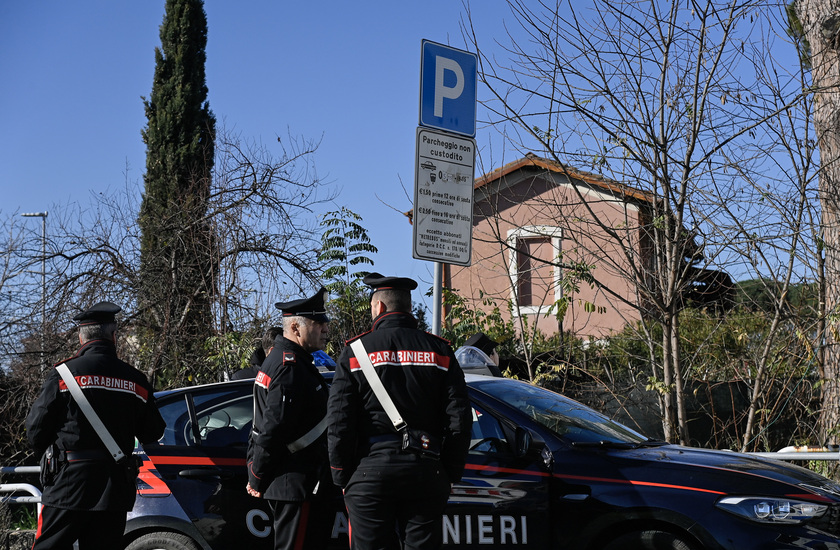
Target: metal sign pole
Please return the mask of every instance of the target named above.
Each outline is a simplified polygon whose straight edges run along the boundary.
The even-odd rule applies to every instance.
[[[416,137],[415,182],[412,257],[435,262],[431,333],[440,336],[442,329],[442,304],[443,264],[470,266],[472,253],[473,195],[476,149],[475,141],[477,98],[477,55],[424,39],[421,43],[420,114]]]
[[[443,264],[439,262],[435,262],[434,267],[433,300],[433,313],[431,333],[440,337],[442,326],[442,278]]]

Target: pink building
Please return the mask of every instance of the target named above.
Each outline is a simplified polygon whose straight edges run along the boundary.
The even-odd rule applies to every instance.
[[[512,315],[527,318],[530,325],[536,322],[539,329],[549,336],[561,329],[577,336],[598,338],[620,330],[626,324],[640,319],[635,279],[650,274],[644,227],[651,218],[653,199],[649,194],[528,153],[525,157],[475,180],[472,266],[445,266],[444,285],[473,300],[476,308],[484,308],[481,297],[494,299],[504,312],[509,299],[514,306]],[[564,280],[574,279],[572,265],[591,266],[592,284],[580,280],[578,292],[570,293],[569,307],[562,319],[545,313],[569,290]]]

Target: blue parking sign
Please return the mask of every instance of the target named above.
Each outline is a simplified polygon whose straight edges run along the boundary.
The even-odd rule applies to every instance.
[[[475,136],[476,128],[477,76],[477,58],[475,54],[426,40],[422,40],[420,107],[420,125],[468,136]]]

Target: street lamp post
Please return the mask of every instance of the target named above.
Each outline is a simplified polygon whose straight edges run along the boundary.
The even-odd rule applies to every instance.
[[[40,334],[40,341],[41,369],[46,370],[45,357],[45,337],[46,315],[46,224],[46,220],[48,211],[34,213],[22,213],[21,217],[40,217],[42,220],[42,251],[41,258],[42,294],[41,298],[42,320]]]

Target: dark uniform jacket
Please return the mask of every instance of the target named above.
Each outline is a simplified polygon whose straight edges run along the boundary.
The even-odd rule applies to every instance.
[[[136,487],[128,481],[122,465],[117,465],[73,398],[57,371],[53,370],[48,376],[26,420],[27,437],[37,456],[41,456],[53,442],[63,451],[58,474],[53,484],[44,488],[42,503],[57,508],[75,510],[131,510],[136,496]],[[143,444],[156,441],[163,435],[165,424],[156,406],[152,388],[144,374],[117,358],[114,342],[107,340],[93,340],[84,344],[72,358],[64,361],[92,406],[124,454],[130,456],[135,446],[135,437]]]
[[[292,454],[286,446],[309,432],[325,417],[328,397],[328,385],[313,364],[312,356],[297,344],[279,335],[272,351],[267,357],[256,377],[254,389],[254,425],[249,442],[248,461],[249,484],[267,499],[287,501],[303,501],[313,490],[322,477],[329,478],[325,431],[314,443]]]
[[[409,428],[423,430],[443,440],[440,460],[451,483],[461,479],[469,443],[472,419],[464,376],[451,348],[446,340],[417,329],[416,320],[410,314],[399,312],[386,312],[374,320],[372,331],[359,336],[383,385]],[[392,422],[374,394],[349,345],[341,353],[330,392],[328,439],[332,480],[341,487],[347,486],[354,471],[373,446],[391,445],[394,452],[399,452],[400,440]]]

